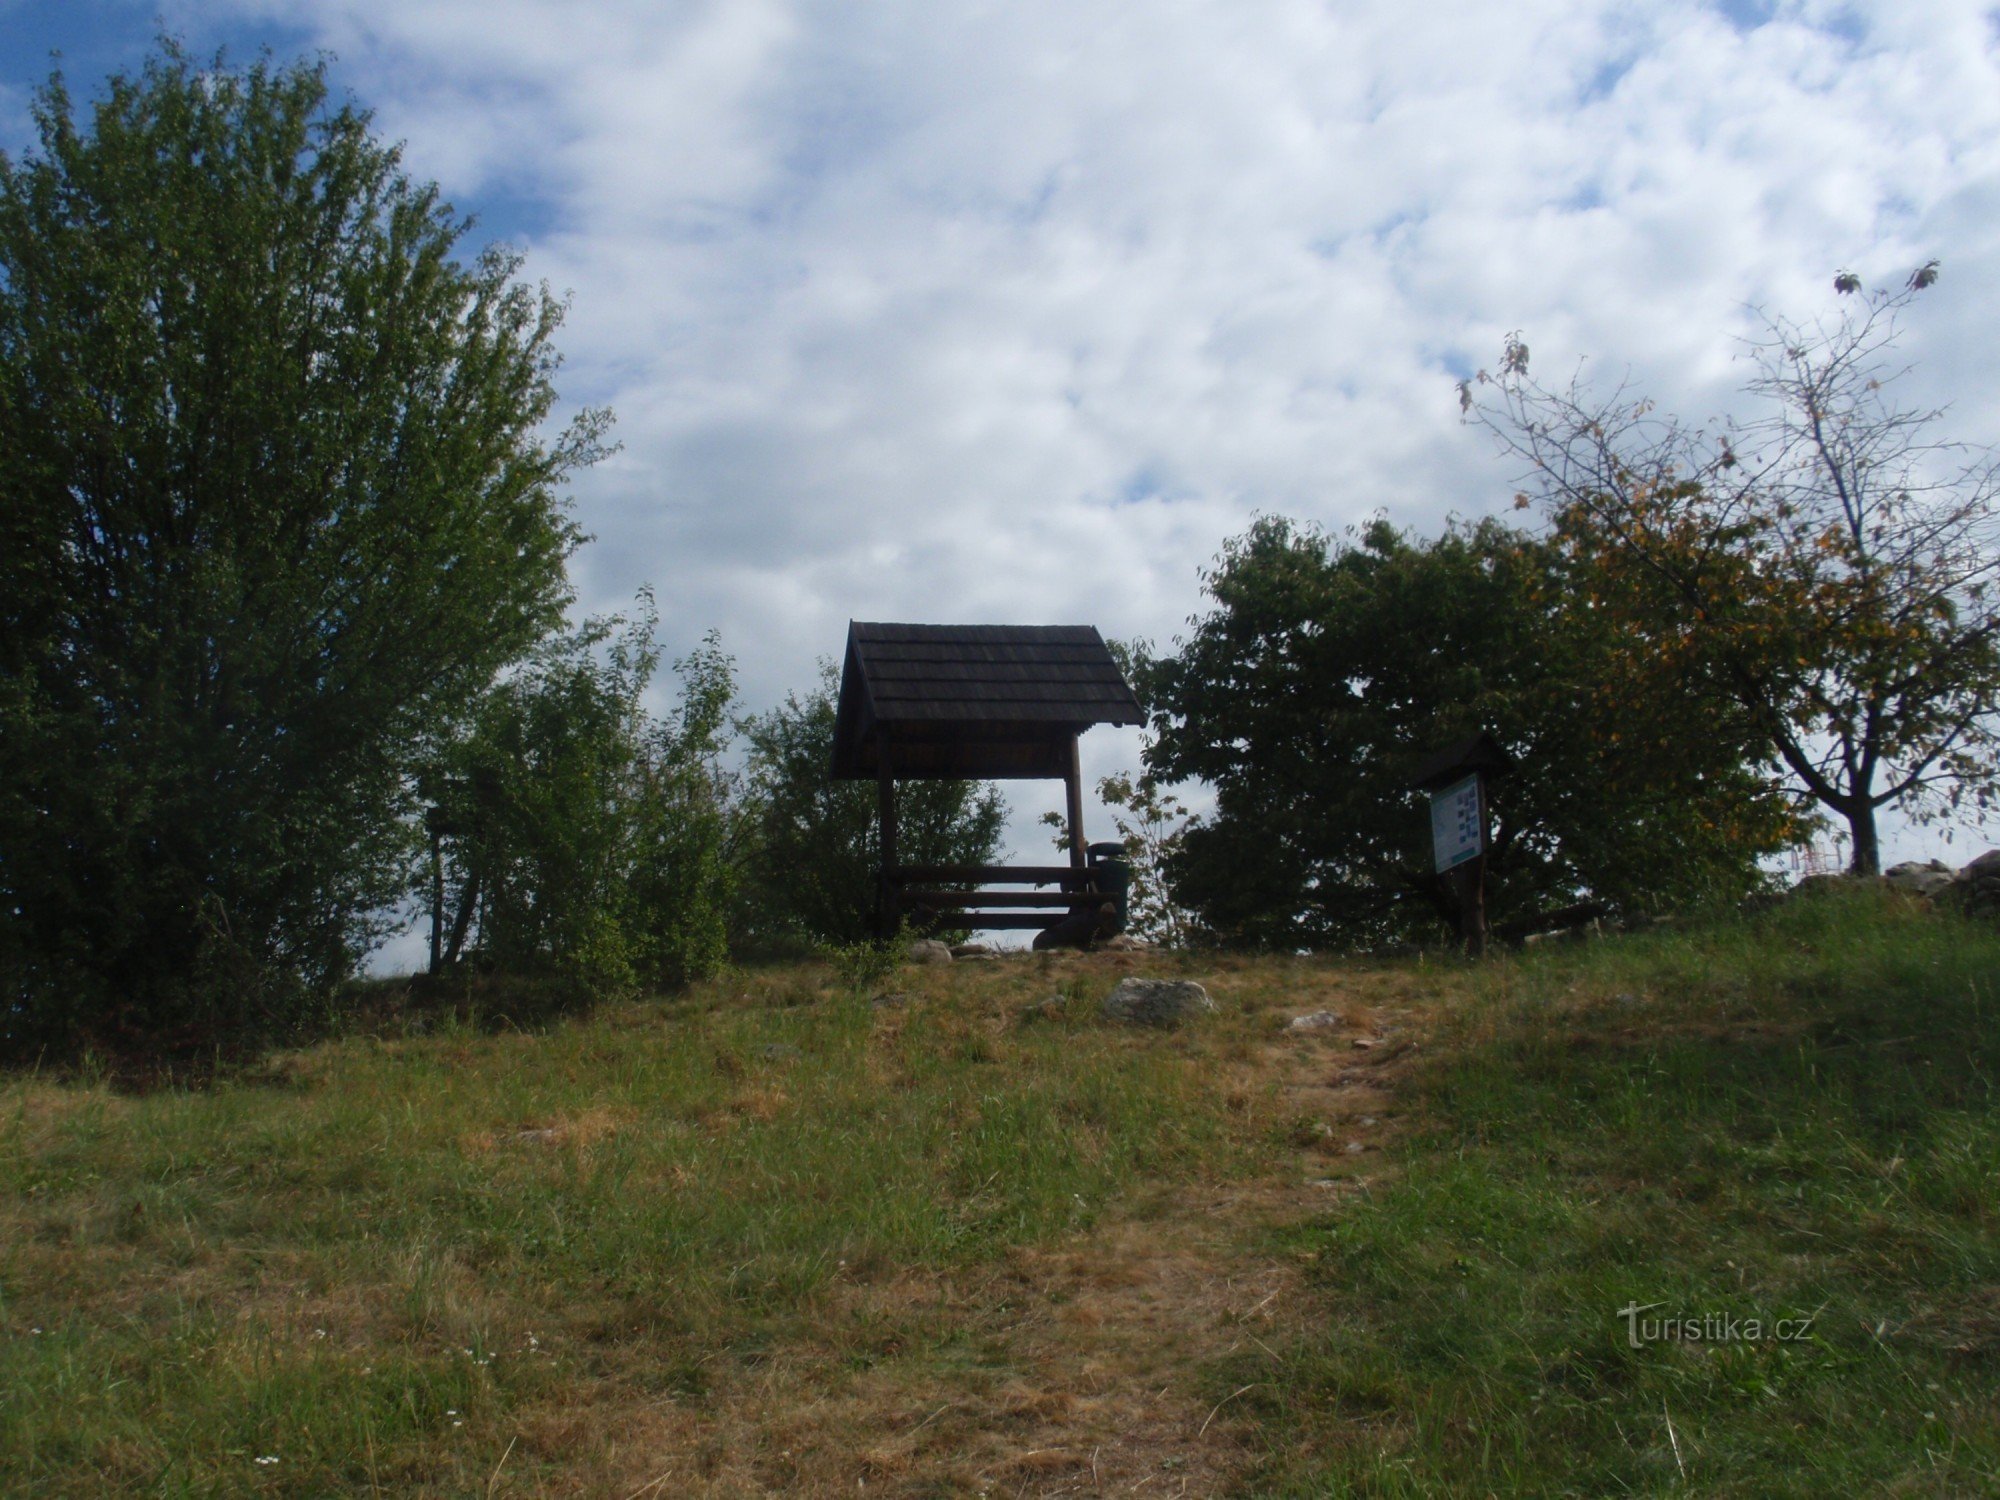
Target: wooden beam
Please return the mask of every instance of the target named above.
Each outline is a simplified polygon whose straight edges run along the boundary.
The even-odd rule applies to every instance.
[[[1074,884],[1078,873],[1073,866],[1017,866],[957,864],[946,865],[897,866],[891,873],[898,884],[921,883],[956,883],[960,882],[1038,884]]]
[[[926,906],[937,908],[1018,907],[1094,907],[1105,903],[1106,897],[1096,892],[1028,891],[1020,892],[920,890],[903,889],[900,893],[900,902],[907,908]]]
[[[952,927],[975,931],[1022,930],[1042,932],[1063,918],[1057,913],[985,913],[969,912],[950,916],[949,921]]]

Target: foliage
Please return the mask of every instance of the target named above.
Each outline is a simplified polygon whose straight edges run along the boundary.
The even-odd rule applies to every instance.
[[[819,955],[831,968],[836,983],[843,989],[856,992],[873,988],[883,982],[905,962],[905,948],[911,936],[905,928],[886,938],[872,938],[844,943],[824,943],[819,946]]]
[[[1096,793],[1111,815],[1130,871],[1125,932],[1149,943],[1169,947],[1185,947],[1194,936],[1193,917],[1175,901],[1167,876],[1168,864],[1178,853],[1189,821],[1185,807],[1150,771],[1138,775],[1116,774],[1100,778]],[[1066,823],[1061,813],[1047,812],[1040,821],[1054,830],[1054,846],[1065,854],[1070,846]],[[1132,658],[1127,657],[1120,670],[1131,671]]]
[[[331,104],[321,67],[198,65],[166,42],[137,77],[117,75],[83,126],[59,77],[38,95],[39,154],[0,165],[0,851],[0,1053],[17,1057],[99,1050],[169,1060],[290,1030],[348,973],[406,876],[409,773],[439,722],[560,616],[564,560],[578,539],[558,501],[564,475],[595,458],[608,417],[590,412],[547,439],[560,303],[515,281],[518,260],[494,249],[467,267],[450,258],[467,227],[370,135],[367,115]]]
[[[1176,901],[1166,873],[1180,851],[1188,825],[1188,815],[1183,803],[1148,770],[1135,777],[1121,773],[1100,779],[1097,795],[1109,811],[1124,847],[1131,875],[1128,897],[1127,931],[1137,938],[1166,947],[1185,947],[1193,937],[1192,915]]]
[[[1592,584],[1560,550],[1489,521],[1417,543],[1379,519],[1345,541],[1268,518],[1229,544],[1204,581],[1215,607],[1169,655],[1142,668],[1154,739],[1146,764],[1157,782],[1202,778],[1216,788],[1216,812],[1188,827],[1166,859],[1173,894],[1217,940],[1285,948],[1369,943],[1424,934],[1457,917],[1449,890],[1434,876],[1425,799],[1409,785],[1419,762],[1487,727],[1515,754],[1518,771],[1493,783],[1488,909],[1498,925],[1588,897],[1631,911],[1744,891],[1757,882],[1756,859],[1788,837],[1791,825],[1766,781],[1745,764],[1752,731],[1740,713],[1691,684],[1618,675],[1625,648],[1589,603]]]
[[[754,949],[799,940],[843,945],[874,937],[880,855],[877,787],[873,781],[837,781],[831,776],[838,680],[833,664],[822,661],[819,687],[802,697],[793,692],[779,708],[740,721],[749,754],[743,795],[748,866],[739,940]],[[910,864],[989,863],[996,857],[1006,816],[1004,800],[989,783],[925,779],[897,783],[898,857]]]
[[[2000,699],[2000,509],[2000,470],[1991,451],[1942,442],[1931,436],[1943,411],[1899,405],[1893,394],[1899,313],[1938,276],[1932,261],[1897,292],[1864,294],[1808,324],[1772,317],[1748,348],[1757,372],[1747,388],[1763,413],[1740,429],[1707,430],[1664,415],[1621,388],[1603,396],[1578,379],[1552,390],[1529,376],[1525,348],[1513,339],[1499,373],[1461,388],[1469,416],[1525,462],[1560,543],[1604,574],[1603,603],[1638,647],[1629,660],[1644,669],[1702,679],[1740,703],[1803,802],[1823,807],[1849,824],[1856,872],[1878,872],[1877,809],[1898,803],[1918,819],[1989,807],[2000,788],[1992,710]],[[1844,271],[1835,288],[1851,297],[1859,282]]]
[[[726,958],[726,916],[733,888],[726,789],[718,763],[733,689],[733,665],[712,636],[675,667],[682,681],[679,712],[671,723],[653,720],[643,703],[660,659],[651,598],[645,595],[638,620],[600,619],[541,645],[526,666],[482,695],[464,736],[451,746],[432,777],[451,913],[442,962],[455,965],[463,952],[508,973],[553,976],[571,1001],[619,993],[642,983],[671,987],[712,973]]]

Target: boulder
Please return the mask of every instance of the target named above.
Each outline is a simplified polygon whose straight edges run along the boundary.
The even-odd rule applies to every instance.
[[[1128,934],[1120,933],[1102,941],[1098,946],[1104,951],[1119,952],[1141,952],[1150,950],[1151,945]]]
[[[1954,880],[1954,873],[1940,861],[1933,860],[1925,863],[1905,862],[1894,866],[1884,872],[1884,879],[1890,886],[1929,897],[1950,886]]]
[[[1968,863],[1957,872],[1955,879],[1961,883],[1971,884],[1983,879],[2000,878],[2000,849],[1994,849],[1984,853]]]
[[[1321,1010],[1315,1012],[1294,1017],[1287,1024],[1287,1029],[1293,1031],[1310,1031],[1338,1027],[1341,1023],[1341,1018],[1337,1013],[1327,1010]]]
[[[990,945],[979,942],[966,942],[950,946],[949,950],[952,957],[956,959],[993,956],[995,951]]]
[[[907,962],[920,965],[946,965],[953,961],[952,949],[943,942],[932,939],[920,939],[910,943],[906,951]]]
[[[1125,978],[1101,1001],[1100,1012],[1106,1018],[1128,1023],[1166,1028],[1174,1027],[1195,1016],[1213,1013],[1217,1008],[1201,984],[1190,981]]]
[[[1037,951],[1067,948],[1088,949],[1098,939],[1112,935],[1117,925],[1116,906],[1107,902],[1096,909],[1082,908],[1072,910],[1067,916],[1037,933],[1031,947]]]
[[[1987,914],[2000,910],[2000,850],[1989,850],[1962,867],[1953,878],[1951,893],[1961,907],[1968,912]]]

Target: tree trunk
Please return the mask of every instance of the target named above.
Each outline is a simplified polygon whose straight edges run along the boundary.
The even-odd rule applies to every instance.
[[[1875,819],[1875,808],[1872,802],[1863,800],[1845,811],[1852,837],[1852,857],[1849,874],[1860,876],[1876,876],[1880,874],[1880,851]]]

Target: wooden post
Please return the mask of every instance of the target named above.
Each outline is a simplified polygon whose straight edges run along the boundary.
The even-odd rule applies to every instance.
[[[1490,837],[1488,777],[1482,769],[1475,772],[1478,803],[1479,853],[1450,871],[1456,889],[1461,937],[1467,956],[1477,959],[1485,955],[1488,935],[1485,904],[1485,874]]]
[[[1065,777],[1070,849],[1070,863],[1073,869],[1080,871],[1086,867],[1086,848],[1083,831],[1083,807],[1080,756],[1080,734],[1073,734],[1070,741],[1068,765]]]
[[[1454,872],[1459,878],[1460,916],[1461,934],[1468,956],[1477,959],[1485,956],[1488,935],[1485,901],[1485,871],[1487,856],[1483,853],[1462,865]],[[1485,825],[1485,779],[1482,774],[1480,787],[1482,827],[1482,844],[1486,842],[1489,832]]]
[[[878,754],[878,805],[880,826],[881,870],[878,900],[878,934],[885,939],[893,937],[899,924],[898,895],[894,873],[898,862],[896,805],[892,762],[887,739],[882,737]]]
[[[440,974],[442,958],[442,926],[444,919],[444,880],[441,850],[442,834],[438,814],[433,808],[430,818],[433,907],[429,948],[429,973],[433,976]]]
[[[1483,957],[1487,947],[1485,881],[1491,846],[1489,789],[1492,777],[1510,770],[1512,761],[1490,735],[1483,733],[1472,740],[1431,757],[1419,769],[1412,787],[1429,792],[1433,848],[1437,875],[1456,908],[1461,939],[1468,956]]]

